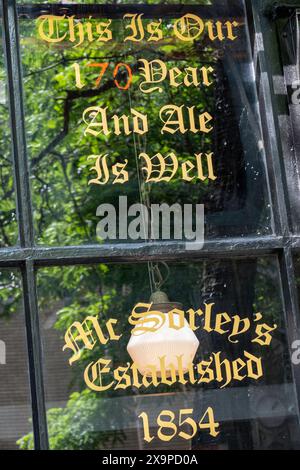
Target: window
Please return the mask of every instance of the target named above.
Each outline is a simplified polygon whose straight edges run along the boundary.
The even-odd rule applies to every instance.
[[[3,240],[1,250],[0,333],[9,361],[0,365],[0,376],[6,384],[0,395],[0,414],[12,427],[0,429],[0,446],[27,449],[300,449],[299,408],[299,360],[298,250],[300,246],[297,228],[298,200],[289,185],[292,165],[282,131],[291,140],[291,130],[283,127],[282,108],[287,112],[287,96],[276,92],[285,81],[281,64],[290,59],[278,42],[275,27],[283,30],[287,43],[297,32],[298,9],[292,7],[272,9],[268,1],[218,0],[161,4],[136,2],[134,7],[128,3],[67,3],[2,0],[2,25],[5,62],[0,68],[1,150],[0,176],[3,195],[0,204],[0,217]],[[162,305],[149,297],[158,289],[168,293],[168,307],[184,312],[197,346],[188,379],[169,384],[158,376],[140,384],[130,368],[120,387],[117,381],[132,356],[126,351],[133,327],[127,321],[137,303]],[[134,235],[122,237],[121,225],[105,240],[99,222],[109,204],[116,208],[115,221],[124,216],[124,197],[128,208],[136,204],[177,206],[167,220],[171,231],[163,238],[163,228],[155,232],[143,220],[135,225]],[[187,30],[180,18],[192,14],[192,31],[197,22],[238,21],[239,40],[209,40],[209,35],[188,43],[172,36],[176,23],[184,35]],[[204,205],[204,245],[187,249],[189,238],[176,236],[176,211],[189,204]],[[175,111],[183,113],[176,132],[162,132],[162,122],[170,127]],[[167,173],[149,171],[152,164],[163,164],[171,166]],[[93,33],[107,34],[112,33],[113,41],[96,42]],[[147,81],[147,67],[155,66],[156,82]],[[262,341],[258,324],[270,331],[269,342]],[[129,33],[144,36],[138,41],[124,41]],[[53,30],[44,15],[56,15],[55,26]],[[193,376],[205,367],[210,362],[208,375]],[[138,224],[145,229],[144,237],[136,237]],[[160,32],[164,40],[146,40]],[[24,384],[20,393],[15,383],[16,379]],[[129,23],[136,20],[137,32]],[[144,76],[137,74],[142,63]],[[213,115],[213,131],[208,130]],[[24,355],[26,331],[27,351]]]

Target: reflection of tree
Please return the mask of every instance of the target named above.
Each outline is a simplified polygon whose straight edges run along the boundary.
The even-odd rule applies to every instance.
[[[103,421],[110,427],[111,416],[105,411],[105,402],[101,400],[93,393],[88,390],[86,390],[81,393],[72,393],[65,408],[54,408],[48,411],[47,415],[48,425],[48,431],[50,438],[51,449],[60,450],[67,450],[112,448],[125,440],[125,435],[122,430],[112,431],[98,431],[97,429],[99,422]],[[18,440],[19,447],[25,449],[32,448],[32,433]]]
[[[10,246],[16,242],[17,235],[16,212],[14,198],[14,193],[12,173],[12,166],[10,158],[10,146],[11,144],[9,132],[9,126],[8,124],[9,120],[7,103],[5,101],[0,104],[0,114],[1,118],[0,123],[0,153],[1,157],[0,176],[0,246]],[[2,69],[3,65],[1,62],[4,59],[0,59],[0,86],[5,83],[2,80]],[[0,57],[4,57],[2,53]]]
[[[35,23],[21,22],[21,31],[23,38],[22,53],[26,99],[27,138],[30,151],[36,232],[39,242],[49,245],[72,244],[94,241],[95,209],[102,202],[115,202],[119,194],[126,191],[131,202],[138,202],[138,197],[132,136],[119,139],[111,134],[108,139],[83,139],[81,120],[83,108],[100,103],[115,112],[125,112],[129,109],[128,95],[116,91],[113,80],[109,79],[96,90],[91,84],[84,90],[74,90],[73,63],[78,62],[83,66],[90,61],[109,60],[113,66],[121,60],[136,64],[137,54],[153,59],[158,57],[172,66],[188,64],[198,66],[200,57],[202,63],[216,63],[216,53],[204,44],[182,45],[168,41],[162,46],[137,50],[127,50],[123,55],[111,45],[103,45],[100,50],[86,47],[83,57],[83,50],[48,48],[38,41],[31,41],[35,36]],[[157,111],[166,101],[179,105],[196,103],[199,110],[208,109],[216,101],[216,119],[214,143],[217,160],[217,173],[223,175],[216,185],[206,187],[195,185],[182,185],[178,179],[168,186],[154,187],[151,195],[156,201],[173,202],[204,201],[208,212],[220,218],[218,223],[210,223],[209,236],[240,235],[242,231],[256,233],[261,221],[256,215],[245,228],[241,218],[234,227],[223,224],[226,217],[233,220],[235,214],[244,209],[249,193],[245,178],[245,166],[249,151],[242,146],[237,116],[230,96],[228,78],[220,60],[216,69],[216,96],[208,89],[185,89],[173,90],[166,85],[161,95],[142,96],[135,86],[131,93],[132,106],[146,109],[152,126],[147,136],[147,142],[142,142],[152,153],[174,149],[182,159],[189,158],[196,152],[212,147],[211,136],[160,136]],[[113,343],[106,351],[116,365],[123,362],[128,338],[127,315],[137,300],[148,300],[149,290],[146,271],[142,268],[117,269],[101,266],[93,268],[76,267],[45,269],[38,280],[41,306],[64,299],[65,305],[58,313],[56,327],[62,335],[74,320],[82,321],[88,314],[97,315],[101,312],[101,321],[105,322],[112,312],[120,320],[124,334],[116,349]],[[101,398],[83,387],[82,372],[88,362],[99,358],[104,351],[96,348],[92,353],[85,351],[76,371],[78,392],[71,395],[66,407],[48,411],[48,423],[51,448],[89,449],[124,440],[123,432],[104,433],[97,432],[97,419],[104,419],[110,426],[110,418]],[[252,315],[256,262],[249,262],[245,273],[244,266],[232,261],[206,262],[198,268],[175,269],[168,287],[176,300],[189,304],[189,291],[196,281],[202,294],[202,301],[215,301],[218,311],[236,312],[237,308],[245,315]],[[109,150],[113,162],[130,155],[130,173],[136,177],[124,190],[110,185],[102,189],[87,187],[89,172],[86,161],[87,155],[101,153],[104,149]],[[7,188],[3,199],[8,201],[12,192],[12,178],[8,161],[0,167],[2,188]],[[234,424],[230,430],[245,447],[251,447],[249,427]],[[5,245],[9,244],[13,235],[9,224],[13,210],[5,208],[1,228]],[[32,435],[20,439],[20,446],[27,449],[33,446]],[[256,196],[259,217],[261,212],[261,194],[251,187]],[[225,347],[215,339],[209,346],[210,350]],[[240,350],[228,347],[227,355],[237,357]],[[117,23],[116,36],[122,42],[121,29]],[[5,134],[0,140],[0,145],[7,146]],[[1,291],[2,300],[9,292]]]

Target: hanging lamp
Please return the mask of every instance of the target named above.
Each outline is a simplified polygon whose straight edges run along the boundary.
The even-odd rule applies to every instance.
[[[153,311],[152,320],[148,321],[150,327],[156,310],[165,316],[165,320],[158,330],[151,332],[149,331],[137,336],[133,331],[127,347],[127,350],[131,358],[137,365],[139,372],[143,375],[150,375],[151,368],[148,366],[155,366],[158,376],[160,376],[161,370],[161,358],[164,358],[165,375],[171,375],[171,368],[178,375],[178,357],[180,357],[181,374],[187,372],[189,366],[193,361],[199,345],[199,341],[186,320],[182,320],[182,316],[176,310],[182,311],[182,304],[175,302],[170,302],[166,293],[158,289],[150,296],[151,311]],[[162,283],[162,279],[156,283],[156,288],[160,287]],[[147,328],[147,320],[145,320],[142,325]],[[171,316],[168,312],[172,312]]]

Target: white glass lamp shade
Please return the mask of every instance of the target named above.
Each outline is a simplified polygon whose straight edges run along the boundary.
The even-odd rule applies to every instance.
[[[165,321],[161,327],[155,332],[147,332],[138,336],[132,335],[127,347],[128,352],[131,358],[136,364],[141,375],[149,375],[149,365],[156,367],[158,377],[160,374],[161,366],[161,362],[160,358],[165,357],[164,362],[166,366],[166,371],[168,375],[168,365],[173,363],[173,367],[178,365],[178,356],[181,356],[181,368],[184,373],[188,370],[189,365],[192,363],[199,345],[199,342],[196,336],[184,318],[184,326],[179,329],[170,328],[169,315],[165,313]],[[179,326],[179,315],[173,314],[173,322]],[[147,325],[146,321],[143,325]]]

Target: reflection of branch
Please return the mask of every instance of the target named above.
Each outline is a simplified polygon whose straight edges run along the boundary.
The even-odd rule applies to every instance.
[[[49,197],[49,193],[48,191],[49,187],[48,183],[44,180],[38,175],[36,174],[34,178],[42,184],[41,192],[40,192],[42,200],[42,203],[40,207],[40,217],[38,223],[38,229],[39,233],[42,233],[42,227],[44,223],[44,205],[46,206],[50,214],[55,218],[56,216],[55,212],[52,209],[52,205],[50,202]]]
[[[59,132],[55,138],[43,149],[37,157],[33,158],[31,162],[33,166],[37,164],[49,153],[58,145],[67,134],[69,130],[69,126],[70,112],[73,100],[80,98],[84,98],[98,96],[112,88],[116,84],[112,78],[99,88],[83,90],[67,90],[67,96],[64,102],[63,123],[63,130]],[[137,70],[138,66],[131,67],[133,72]],[[120,77],[125,76],[125,72],[120,74]]]
[[[87,60],[87,57],[77,57],[75,58],[63,58],[59,61],[53,63],[43,68],[29,72],[30,73],[24,75],[24,79],[25,78],[38,74],[42,73],[56,67],[60,65],[63,65],[69,62],[74,62],[74,63],[78,61]],[[99,57],[90,57],[90,60],[108,60],[113,59],[113,60],[117,59],[121,59],[127,56],[129,54],[122,54],[124,55],[116,56],[109,56],[103,57],[105,56]]]
[[[24,79],[25,78],[42,73],[58,66],[67,64],[69,62],[75,63],[83,60],[87,60],[87,56],[82,56],[84,57],[68,58],[64,57],[60,60],[49,65],[43,68],[37,69],[39,70],[34,70],[24,75]],[[180,61],[189,61],[191,57],[186,57],[186,54],[180,55],[174,55],[168,54],[168,57],[163,53],[159,51],[155,51],[157,56],[164,59],[166,62],[175,60]],[[90,60],[117,60],[122,59],[131,55],[129,51],[128,53],[122,54],[118,56],[109,56],[93,57],[89,57]],[[203,61],[202,59],[201,63],[214,64],[214,61]],[[153,50],[149,48],[145,50],[148,52],[153,53]],[[197,52],[199,53],[199,49]]]
[[[99,95],[103,92],[107,91],[108,90],[114,86],[114,80],[110,80],[102,86],[103,87],[84,90],[71,90],[67,92],[68,94],[68,99],[73,100],[73,99],[82,98],[93,97]]]
[[[69,130],[69,126],[70,112],[72,104],[72,101],[76,99],[94,97],[102,94],[110,89],[115,85],[115,81],[112,78],[99,88],[96,88],[84,90],[66,90],[67,96],[64,101],[63,124],[63,130],[59,132],[57,136],[42,150],[38,156],[32,159],[32,164],[33,166],[37,164],[49,153],[56,147],[67,134]],[[171,62],[175,60],[181,61],[182,60],[187,60],[177,57],[178,58],[171,57],[161,53],[159,56],[166,62]],[[74,59],[62,59],[58,64],[52,64],[49,68],[51,67],[67,61],[74,61]],[[133,73],[139,69],[139,65],[137,64],[133,66],[132,65],[131,69]],[[119,72],[120,79],[126,76],[126,72]],[[82,60],[87,58],[78,58],[75,60]],[[211,62],[206,61],[206,64],[211,64]],[[100,58],[104,60],[104,57]],[[115,59],[118,57],[112,57]]]
[[[63,120],[64,118],[63,128],[51,142],[42,150],[38,156],[32,159],[32,164],[33,166],[40,162],[47,154],[51,152],[51,150],[57,146],[63,138],[67,135],[69,128],[69,121],[70,111],[71,105],[69,96],[67,94],[67,98],[65,100],[64,105]]]

